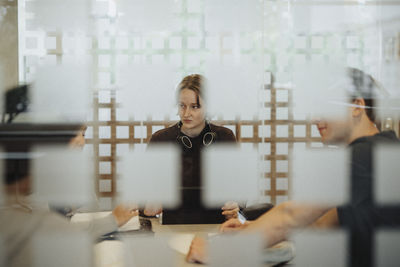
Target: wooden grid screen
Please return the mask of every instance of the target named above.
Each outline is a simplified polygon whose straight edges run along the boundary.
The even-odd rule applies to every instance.
[[[290,170],[291,166],[289,154],[296,144],[309,147],[321,145],[319,136],[308,120],[295,120],[291,106],[292,100],[292,91],[287,89],[265,87],[265,92],[270,96],[268,101],[263,102],[264,109],[268,114],[261,120],[214,120],[213,123],[225,126],[233,130],[237,139],[241,146],[251,146],[258,149],[262,162],[263,175],[265,182],[261,192],[263,200],[275,203],[287,200],[290,183]],[[118,121],[116,115],[119,105],[112,95],[109,99],[109,103],[99,103],[99,96],[94,98],[93,112],[93,122],[89,122],[87,144],[92,146],[96,161],[95,172],[98,179],[96,190],[99,197],[112,198],[116,193],[116,180],[118,160],[120,155],[130,149],[135,148],[144,149],[152,134],[158,130],[169,126],[177,122],[172,120],[158,121],[149,119],[145,121]],[[103,110],[107,110],[109,120],[102,122],[99,113]],[[288,116],[281,116],[282,112]],[[287,96],[282,98],[278,95]]]
[[[260,38],[253,38],[252,32],[245,32],[238,37],[239,50],[231,48],[234,32],[228,32],[215,35],[207,31],[205,20],[205,0],[183,0],[175,2],[177,10],[176,17],[182,21],[181,29],[164,34],[138,33],[133,35],[125,33],[118,28],[117,20],[109,9],[116,1],[106,0],[91,0],[89,18],[96,30],[83,35],[73,31],[65,31],[57,29],[45,30],[36,19],[51,13],[51,7],[39,9],[32,8],[41,5],[40,1],[25,0],[27,6],[18,12],[21,22],[19,29],[21,82],[31,82],[35,80],[36,71],[40,65],[59,65],[79,55],[88,58],[93,64],[93,78],[97,93],[93,105],[93,117],[90,123],[87,137],[88,147],[92,146],[97,160],[95,169],[98,179],[96,189],[101,197],[110,198],[115,195],[118,156],[130,147],[143,149],[154,131],[168,126],[174,122],[170,120],[157,121],[150,119],[143,121],[128,121],[119,119],[119,108],[112,91],[119,86],[117,76],[120,67],[127,63],[155,63],[160,61],[177,66],[176,76],[182,77],[191,73],[204,73],[205,58],[216,52],[220,58],[230,60],[239,52],[241,58],[248,60],[255,58],[263,59],[263,70],[274,73],[276,84],[288,84],[292,82],[292,66],[312,61],[329,62],[333,59],[340,59],[347,65],[359,68],[376,77],[381,64],[397,63],[400,58],[400,48],[399,19],[383,19],[380,23],[380,36],[376,35],[375,28],[370,25],[353,25],[347,30],[322,31],[322,32],[297,31],[289,26],[294,19],[293,14],[297,7],[295,1],[292,7],[285,2],[263,0],[263,31]],[[290,91],[281,86],[277,88],[266,88],[266,96],[260,120],[248,121],[229,121],[219,118],[215,122],[231,128],[235,133],[241,145],[257,147],[263,156],[265,181],[263,192],[266,201],[278,203],[287,199],[291,164],[289,156],[290,149],[300,146],[320,146],[319,134],[305,118],[298,118],[292,111],[290,103],[295,102]],[[343,1],[343,5],[360,5],[352,1]],[[397,119],[392,122],[396,130],[400,127]],[[46,11],[42,14],[34,14],[38,10]],[[328,12],[330,8],[329,3],[324,10]],[[318,3],[311,1],[310,6]],[[310,23],[319,23],[310,19]],[[381,126],[384,130],[386,122]],[[109,99],[103,102],[104,97]]]

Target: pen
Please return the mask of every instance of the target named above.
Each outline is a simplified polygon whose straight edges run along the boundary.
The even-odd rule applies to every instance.
[[[240,223],[243,224],[247,221],[247,220],[244,214],[239,210],[237,213],[237,217]]]

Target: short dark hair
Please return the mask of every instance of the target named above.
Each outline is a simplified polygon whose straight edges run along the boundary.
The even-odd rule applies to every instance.
[[[43,123],[21,122],[17,123],[14,119],[19,113],[27,112],[30,104],[28,94],[30,87],[27,85],[9,89],[5,94],[5,108],[3,112],[2,122],[0,124],[0,144],[4,157],[3,180],[2,182],[7,185],[15,183],[25,178],[29,175],[30,159],[31,156],[29,152],[34,144],[41,144],[45,143],[56,144],[66,144],[80,132],[87,125],[80,123],[59,123],[49,124]],[[6,113],[9,119],[6,122]]]
[[[29,102],[28,93],[29,89],[29,85],[23,85],[16,87],[6,91],[5,96],[5,103],[2,118],[2,123],[11,123],[13,120],[19,113],[26,112],[28,108]],[[8,114],[8,118],[6,122],[6,117]]]
[[[360,70],[355,68],[348,68],[347,71],[350,81],[352,85],[352,89],[350,93],[351,100],[353,101],[359,98],[363,98],[365,102],[365,111],[367,116],[371,122],[375,122],[376,117],[375,110],[375,101],[378,95],[379,91],[382,91],[381,86],[377,82],[371,75],[367,74]]]
[[[27,159],[5,159],[4,163],[5,163],[3,175],[3,183],[7,185],[13,184],[24,178],[28,177],[29,171],[30,161]]]

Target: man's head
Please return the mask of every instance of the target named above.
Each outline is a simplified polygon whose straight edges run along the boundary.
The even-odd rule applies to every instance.
[[[347,89],[350,103],[343,103],[348,105],[346,116],[336,120],[316,119],[315,123],[320,133],[323,143],[329,144],[334,143],[349,143],[359,137],[374,134],[377,130],[374,125],[375,121],[374,104],[375,99],[379,90],[379,86],[375,80],[372,77],[357,69],[352,68],[348,68],[346,73],[349,81]]]
[[[85,141],[84,137],[87,126],[80,123],[53,123],[35,123],[30,116],[21,116],[29,111],[29,99],[27,98],[29,87],[24,86],[11,89],[6,94],[5,112],[9,118],[0,123],[0,149],[2,152],[3,164],[3,173],[0,174],[3,178],[3,183],[9,192],[15,192],[14,188],[17,188],[20,193],[26,194],[30,193],[30,166],[32,158],[30,151],[32,147],[36,145],[51,144],[57,145],[66,144],[73,148],[81,148],[85,145]]]

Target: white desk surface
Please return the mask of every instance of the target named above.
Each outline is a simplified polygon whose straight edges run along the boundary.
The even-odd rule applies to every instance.
[[[176,225],[162,225],[158,219],[151,219],[152,225],[152,230],[154,231],[155,235],[159,234],[163,234],[167,233],[172,234],[176,233],[177,235],[182,234],[189,234],[198,235],[206,237],[210,233],[218,233],[218,230],[221,224],[198,224]],[[179,267],[192,266],[196,266],[198,267],[202,265],[192,263],[188,263],[185,259],[186,255],[182,254],[183,253],[176,252],[177,258],[177,266]],[[187,246],[186,241],[181,241],[186,243],[181,245]]]
[[[184,250],[189,248],[192,236],[197,235],[207,237],[211,233],[217,233],[220,226],[219,224],[203,224],[181,225],[161,225],[158,219],[149,219],[152,223],[152,229],[155,235],[172,234],[171,238],[178,237],[174,241],[174,246],[171,246],[171,250],[175,251],[176,257],[176,267],[198,266],[196,267],[203,266],[201,265],[193,263],[189,263],[185,261],[186,254],[178,252],[178,250]],[[95,247],[95,266],[102,267],[115,267],[124,266],[123,247],[121,241],[107,241],[99,243]],[[262,266],[271,266],[273,265],[266,264]],[[177,246],[181,249],[176,249]]]
[[[190,235],[200,235],[206,237],[210,233],[217,233],[220,225],[218,224],[210,224],[206,225],[202,224],[184,225],[162,225],[158,219],[150,219],[152,225],[152,229],[155,235],[172,234],[172,238],[179,237],[175,240],[174,244],[182,249],[187,249],[190,245],[191,239]],[[120,241],[105,241],[95,245],[95,266],[102,267],[106,266],[109,267],[115,267],[124,266],[123,262],[124,262],[122,242]],[[186,255],[175,250],[171,246],[171,249],[175,251],[176,255],[176,266],[180,267],[193,266],[202,266],[198,264],[188,263],[185,259]],[[186,238],[182,238],[183,235]]]

